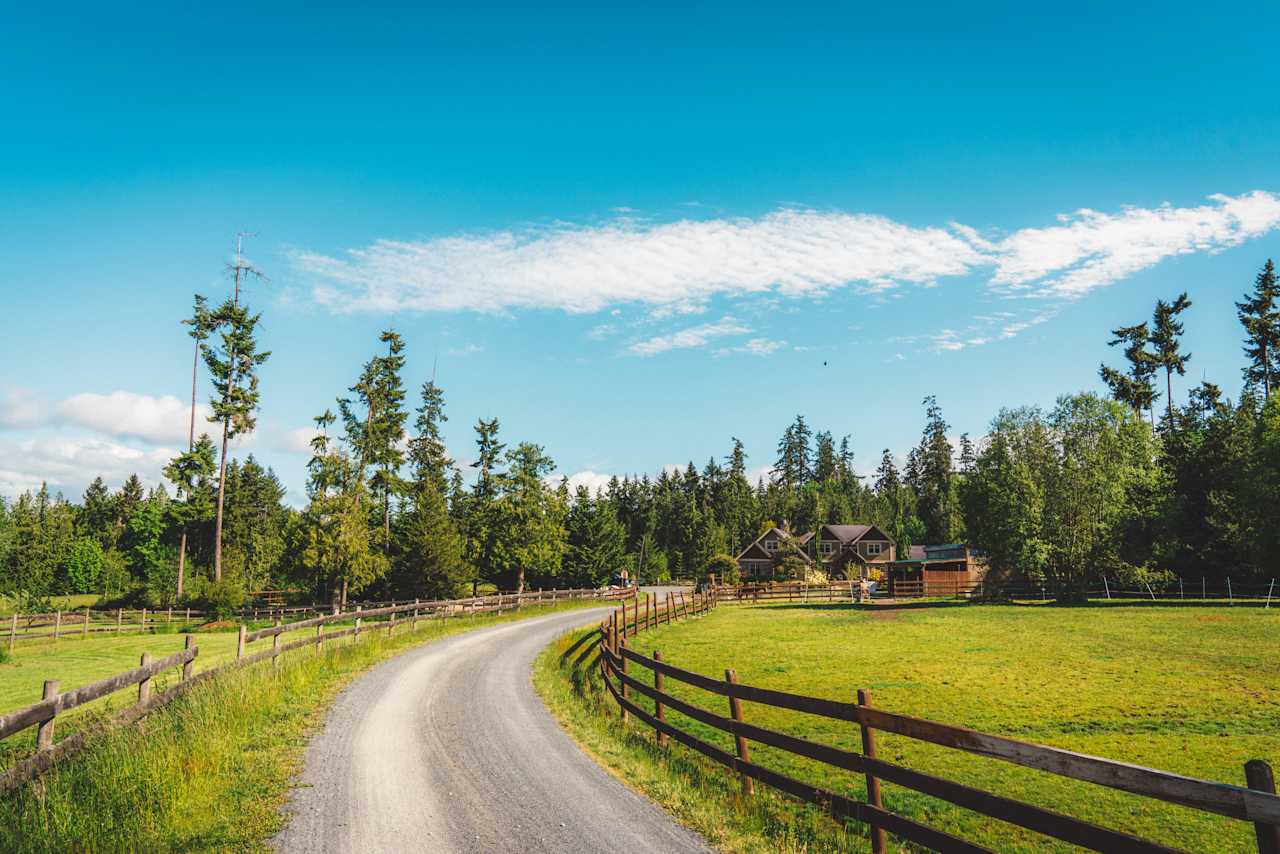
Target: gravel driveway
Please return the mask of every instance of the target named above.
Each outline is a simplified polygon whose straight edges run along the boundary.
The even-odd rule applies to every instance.
[[[584,755],[558,726],[530,686],[532,662],[545,646],[567,630],[604,618],[608,609],[590,609],[549,615],[467,632],[411,650],[358,677],[340,694],[306,752],[304,772],[290,799],[291,823],[273,842],[281,852],[427,851],[432,852],[638,852],[711,851],[699,836],[677,824],[652,802],[624,786]]]

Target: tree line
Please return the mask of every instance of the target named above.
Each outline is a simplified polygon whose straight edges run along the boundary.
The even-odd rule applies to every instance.
[[[305,508],[289,507],[279,478],[252,458],[228,458],[229,440],[253,431],[259,402],[258,369],[270,356],[257,342],[258,317],[244,303],[239,283],[256,272],[236,255],[232,295],[215,308],[199,295],[185,324],[194,342],[192,414],[188,448],[163,470],[167,483],[146,492],[136,474],[113,494],[98,477],[76,505],[42,488],[0,505],[0,592],[36,598],[58,592],[92,592],[140,598],[155,603],[243,597],[245,591],[292,588],[316,598],[455,596],[489,583],[504,589],[608,584],[622,570],[643,581],[734,574],[733,556],[773,524],[800,534],[825,524],[872,523],[884,529],[904,555],[912,544],[968,542],[985,553],[994,579],[1050,584],[1063,595],[1075,595],[1100,574],[1149,582],[1181,576],[1268,578],[1276,575],[1280,472],[1280,403],[1272,403],[1280,329],[1275,270],[1269,260],[1237,307],[1248,364],[1235,402],[1206,380],[1176,400],[1174,378],[1184,376],[1192,355],[1181,348],[1188,294],[1156,302],[1151,319],[1112,331],[1125,365],[1099,368],[1110,395],[1063,395],[1052,408],[1001,409],[981,438],[953,437],[936,398],[924,398],[921,437],[901,461],[885,448],[873,473],[859,475],[848,437],[816,429],[798,415],[781,436],[767,474],[750,481],[746,448],[734,437],[724,456],[650,475],[615,477],[599,492],[551,480],[556,464],[536,442],[507,442],[495,417],[475,423],[475,462],[465,471],[448,457],[440,430],[447,419],[443,388],[428,378],[411,401],[404,376],[406,341],[388,329],[345,393],[315,419]],[[199,365],[209,373],[211,421],[220,441],[195,431]]]

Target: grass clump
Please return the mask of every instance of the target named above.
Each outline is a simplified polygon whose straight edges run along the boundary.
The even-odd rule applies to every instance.
[[[575,607],[575,603],[527,608],[515,614],[420,621],[416,633],[405,626],[389,639],[375,622],[358,644],[338,640],[320,656],[308,648],[285,655],[278,673],[267,664],[221,674],[133,726],[120,728],[93,740],[85,750],[39,780],[0,799],[0,852],[187,850],[263,850],[265,841],[284,826],[283,808],[308,735],[335,694],[362,670],[413,646],[474,628]]]
[[[1280,767],[1280,616],[1260,608],[1131,606],[1116,607],[984,606],[886,607],[815,604],[719,608],[709,616],[643,633],[632,645],[646,653],[659,648],[671,664],[716,677],[732,666],[746,684],[853,702],[858,688],[867,688],[880,708],[1207,779],[1243,785],[1243,763],[1261,757]],[[728,850],[770,850],[784,844],[807,850],[866,850],[865,828],[844,831],[800,805],[768,792],[764,806],[742,804],[733,775],[678,746],[658,752],[651,731],[634,724],[623,731],[593,676],[569,676],[551,650],[539,661],[536,684],[565,726],[600,760]],[[880,758],[1187,850],[1253,851],[1252,825],[883,733],[879,735]],[[998,851],[1071,850],[1053,841],[887,783],[883,792],[887,808]],[[858,729],[847,724],[746,702],[744,715],[751,723],[856,751],[860,750]],[[866,789],[861,777],[752,743],[752,761],[860,800]],[[732,752],[731,737],[670,711],[667,718],[683,729]],[[668,691],[721,715],[722,699],[667,679]],[[633,674],[649,679],[649,671],[633,666]],[[642,707],[652,708],[648,699],[632,695]]]

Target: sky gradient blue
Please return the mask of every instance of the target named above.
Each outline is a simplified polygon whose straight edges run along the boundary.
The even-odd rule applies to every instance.
[[[734,316],[787,346],[765,357],[713,352],[751,335],[641,358],[620,339],[590,337],[612,309],[579,315],[545,307],[494,312],[336,312],[317,303],[296,251],[336,256],[382,239],[411,241],[565,223],[588,230],[628,217],[647,223],[761,217],[784,207],[871,214],[921,229],[959,222],[995,234],[1053,226],[1059,213],[1205,205],[1208,196],[1280,191],[1279,6],[1164,3],[1034,8],[1025,4],[933,5],[895,12],[880,5],[647,4],[620,9],[603,4],[342,7],[221,5],[176,13],[172,7],[0,11],[0,218],[5,274],[0,286],[0,392],[55,403],[80,392],[188,396],[190,344],[179,324],[196,290],[218,298],[236,231],[254,231],[250,257],[272,280],[250,291],[272,359],[263,371],[261,430],[249,449],[273,465],[301,502],[306,455],[287,449],[283,434],[306,425],[352,382],[382,328],[393,324],[409,341],[408,381],[415,389],[437,363],[448,404],[450,450],[466,459],[476,418],[499,416],[506,439],[542,442],[565,474],[641,472],[727,453],[731,435],[744,439],[754,467],[770,463],[778,434],[799,411],[817,427],[852,436],[860,467],[869,471],[885,446],[901,453],[919,437],[922,396],[935,393],[955,431],[980,434],[1000,405],[1049,404],[1061,392],[1096,388],[1110,327],[1147,318],[1154,300],[1188,289],[1195,304],[1185,319],[1192,367],[1179,392],[1204,375],[1237,395],[1242,361],[1234,305],[1266,257],[1280,255],[1280,231],[1226,249],[1170,257],[1062,305],[1052,319],[1010,338],[951,352],[894,339],[933,335],[1002,304],[984,288],[985,271],[873,296],[850,287],[769,304],[716,296],[701,315],[642,322],[647,336]],[[18,484],[41,477],[40,461],[54,444],[100,439],[126,448],[174,447],[49,419],[0,427],[0,476]],[[95,471],[56,484],[74,495]],[[641,323],[644,310],[622,303],[623,321]]]

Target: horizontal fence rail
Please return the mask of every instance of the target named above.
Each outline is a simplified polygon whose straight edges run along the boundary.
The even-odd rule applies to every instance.
[[[623,603],[589,638],[594,639],[602,680],[626,724],[632,716],[654,730],[659,746],[674,740],[740,775],[745,795],[753,793],[754,780],[820,807],[837,821],[856,821],[870,825],[873,851],[885,851],[884,832],[938,851],[984,851],[989,850],[888,810],[883,806],[879,782],[889,782],[1028,830],[1090,850],[1114,852],[1172,852],[1176,848],[879,759],[875,751],[876,732],[885,732],[1254,824],[1258,850],[1263,854],[1280,854],[1280,803],[1270,765],[1259,759],[1245,764],[1246,787],[1204,780],[890,712],[871,705],[869,692],[859,690],[856,704],[741,684],[732,669],[721,679],[680,668],[663,659],[659,651],[645,657],[628,644],[636,633],[685,615],[668,605],[655,620],[648,603],[644,613]],[[743,704],[752,703],[848,722],[860,728],[863,749],[861,754],[748,723]],[[755,742],[866,777],[866,801],[817,787],[750,761],[750,743]],[[668,722],[666,712],[673,711],[734,737],[736,748],[730,753]],[[729,715],[717,714],[665,691],[666,679],[727,699]],[[718,591],[707,597],[695,597],[694,614],[724,602]],[[653,713],[632,700],[633,692],[653,701]],[[641,679],[632,674],[633,666],[648,669],[651,678]]]
[[[638,595],[636,589],[591,589],[551,590],[451,600],[414,601],[315,617],[277,625],[251,632],[240,625],[235,661],[194,675],[194,665],[199,653],[195,635],[187,635],[184,649],[155,662],[149,653],[142,653],[139,667],[60,693],[57,680],[45,680],[41,701],[0,716],[0,741],[32,728],[37,728],[35,754],[0,773],[0,794],[6,793],[78,751],[97,727],[82,730],[54,743],[54,725],[58,715],[131,686],[138,685],[138,701],[106,721],[106,726],[133,722],[182,694],[193,685],[221,672],[269,660],[277,667],[282,654],[313,645],[321,653],[324,643],[368,633],[382,627],[389,635],[402,624],[415,629],[419,620],[504,612],[536,604],[589,600],[613,601]],[[152,692],[153,680],[165,671],[180,668],[180,682],[162,692]],[[281,643],[283,634],[315,627],[315,635]],[[270,638],[271,647],[250,653],[248,643]],[[340,623],[353,624],[333,632],[325,628]],[[374,626],[364,624],[370,620],[384,620]]]

